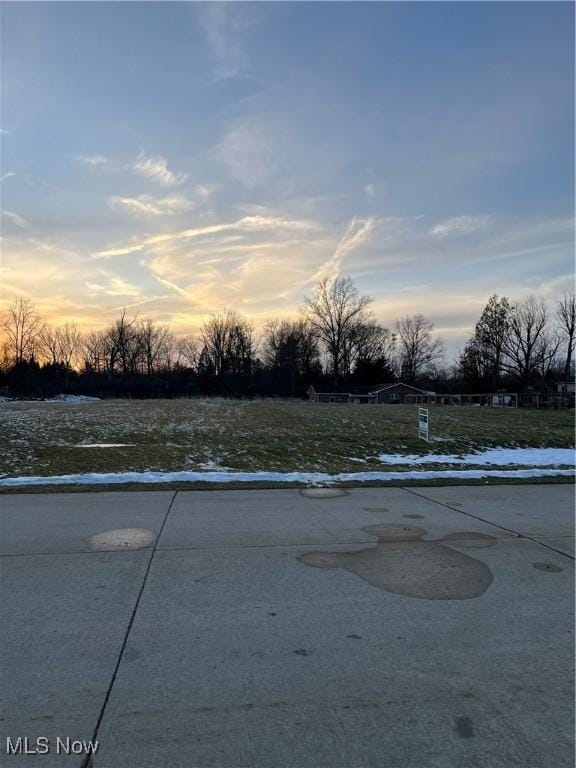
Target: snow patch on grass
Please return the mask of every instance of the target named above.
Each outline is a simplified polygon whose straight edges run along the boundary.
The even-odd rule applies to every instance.
[[[48,400],[54,402],[80,403],[91,402],[96,402],[101,400],[101,398],[82,395],[74,395],[62,394]]]
[[[431,454],[422,455],[388,454],[380,454],[377,458],[382,464],[415,464],[419,465],[432,464],[474,465],[481,466],[504,466],[508,465],[531,466],[575,466],[575,453],[574,449],[548,448],[491,448],[481,452],[463,455]]]
[[[4,396],[0,396],[0,403],[19,404],[24,404],[53,403],[58,402],[63,403],[80,404],[92,402],[100,402],[101,398],[82,395],[76,395],[63,394],[50,398],[41,398],[28,400],[22,399],[12,398]]]
[[[334,474],[303,472],[268,472],[264,471],[246,472],[197,472],[193,471],[163,472],[88,473],[43,477],[8,477],[0,478],[0,487],[15,487],[45,485],[88,485],[105,484],[198,482],[205,483],[241,483],[258,482],[319,484],[326,485],[337,483],[448,479],[474,480],[492,478],[526,479],[547,477],[576,476],[576,471],[572,469],[538,469],[499,470],[425,470],[394,472],[367,472]]]
[[[111,448],[128,447],[132,447],[136,444],[132,443],[94,443],[92,444],[78,444],[72,447],[79,448]]]

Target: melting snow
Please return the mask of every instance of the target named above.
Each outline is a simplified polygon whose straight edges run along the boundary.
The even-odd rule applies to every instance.
[[[263,482],[320,484],[324,485],[339,482],[366,482],[399,480],[450,479],[523,478],[534,478],[560,476],[574,476],[576,472],[572,469],[519,469],[513,470],[424,470],[397,472],[365,472],[330,475],[325,473],[299,472],[267,472],[263,471],[247,472],[199,472],[191,471],[169,472],[90,473],[43,477],[26,477],[0,478],[0,486],[9,487],[16,487],[38,485],[156,483],[189,482],[221,483],[236,482]]]
[[[377,457],[380,462],[386,464],[456,464],[476,465],[483,466],[491,465],[498,466],[512,465],[533,466],[553,466],[557,465],[574,466],[575,462],[575,451],[571,449],[547,448],[493,448],[477,453],[462,455],[433,454],[421,455],[382,454]]]
[[[0,402],[14,404],[46,403],[47,402],[51,403],[55,402],[70,403],[99,402],[101,398],[82,395],[68,395],[62,394],[51,398],[47,398],[26,400],[7,397],[4,396],[0,397]]]
[[[202,463],[198,464],[199,467],[206,472],[209,471],[211,472],[214,471],[226,470],[227,468],[223,466],[216,461],[212,460],[209,460]]]
[[[78,444],[73,447],[80,448],[109,448],[126,447],[130,447],[136,444],[112,443],[101,443],[99,444]]]
[[[93,402],[100,401],[101,398],[82,395],[74,395],[62,394],[50,399],[51,401],[66,402],[70,403]]]

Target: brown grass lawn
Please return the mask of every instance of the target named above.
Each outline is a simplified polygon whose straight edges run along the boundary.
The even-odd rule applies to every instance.
[[[375,458],[382,453],[466,453],[488,447],[572,447],[574,443],[574,412],[562,411],[431,406],[430,411],[430,444],[417,438],[417,408],[413,406],[373,405],[320,405],[298,402],[183,400],[139,401],[115,400],[75,404],[51,402],[0,403],[0,474],[5,476],[40,475],[44,476],[90,472],[208,470],[213,469],[287,471],[351,472],[387,469]],[[92,443],[123,443],[126,447],[82,448],[77,446]]]

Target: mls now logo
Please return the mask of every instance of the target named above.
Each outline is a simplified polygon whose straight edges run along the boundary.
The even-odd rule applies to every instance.
[[[48,737],[40,736],[33,740],[26,737],[6,738],[6,755],[37,755],[48,754],[53,751],[57,754],[68,755],[72,755],[95,754],[98,748],[98,741],[74,740],[68,737],[65,738],[57,737],[53,745]]]

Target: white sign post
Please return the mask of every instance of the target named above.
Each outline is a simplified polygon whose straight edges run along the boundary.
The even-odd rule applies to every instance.
[[[419,408],[418,417],[418,430],[419,438],[429,441],[429,422],[428,409],[423,408]]]

